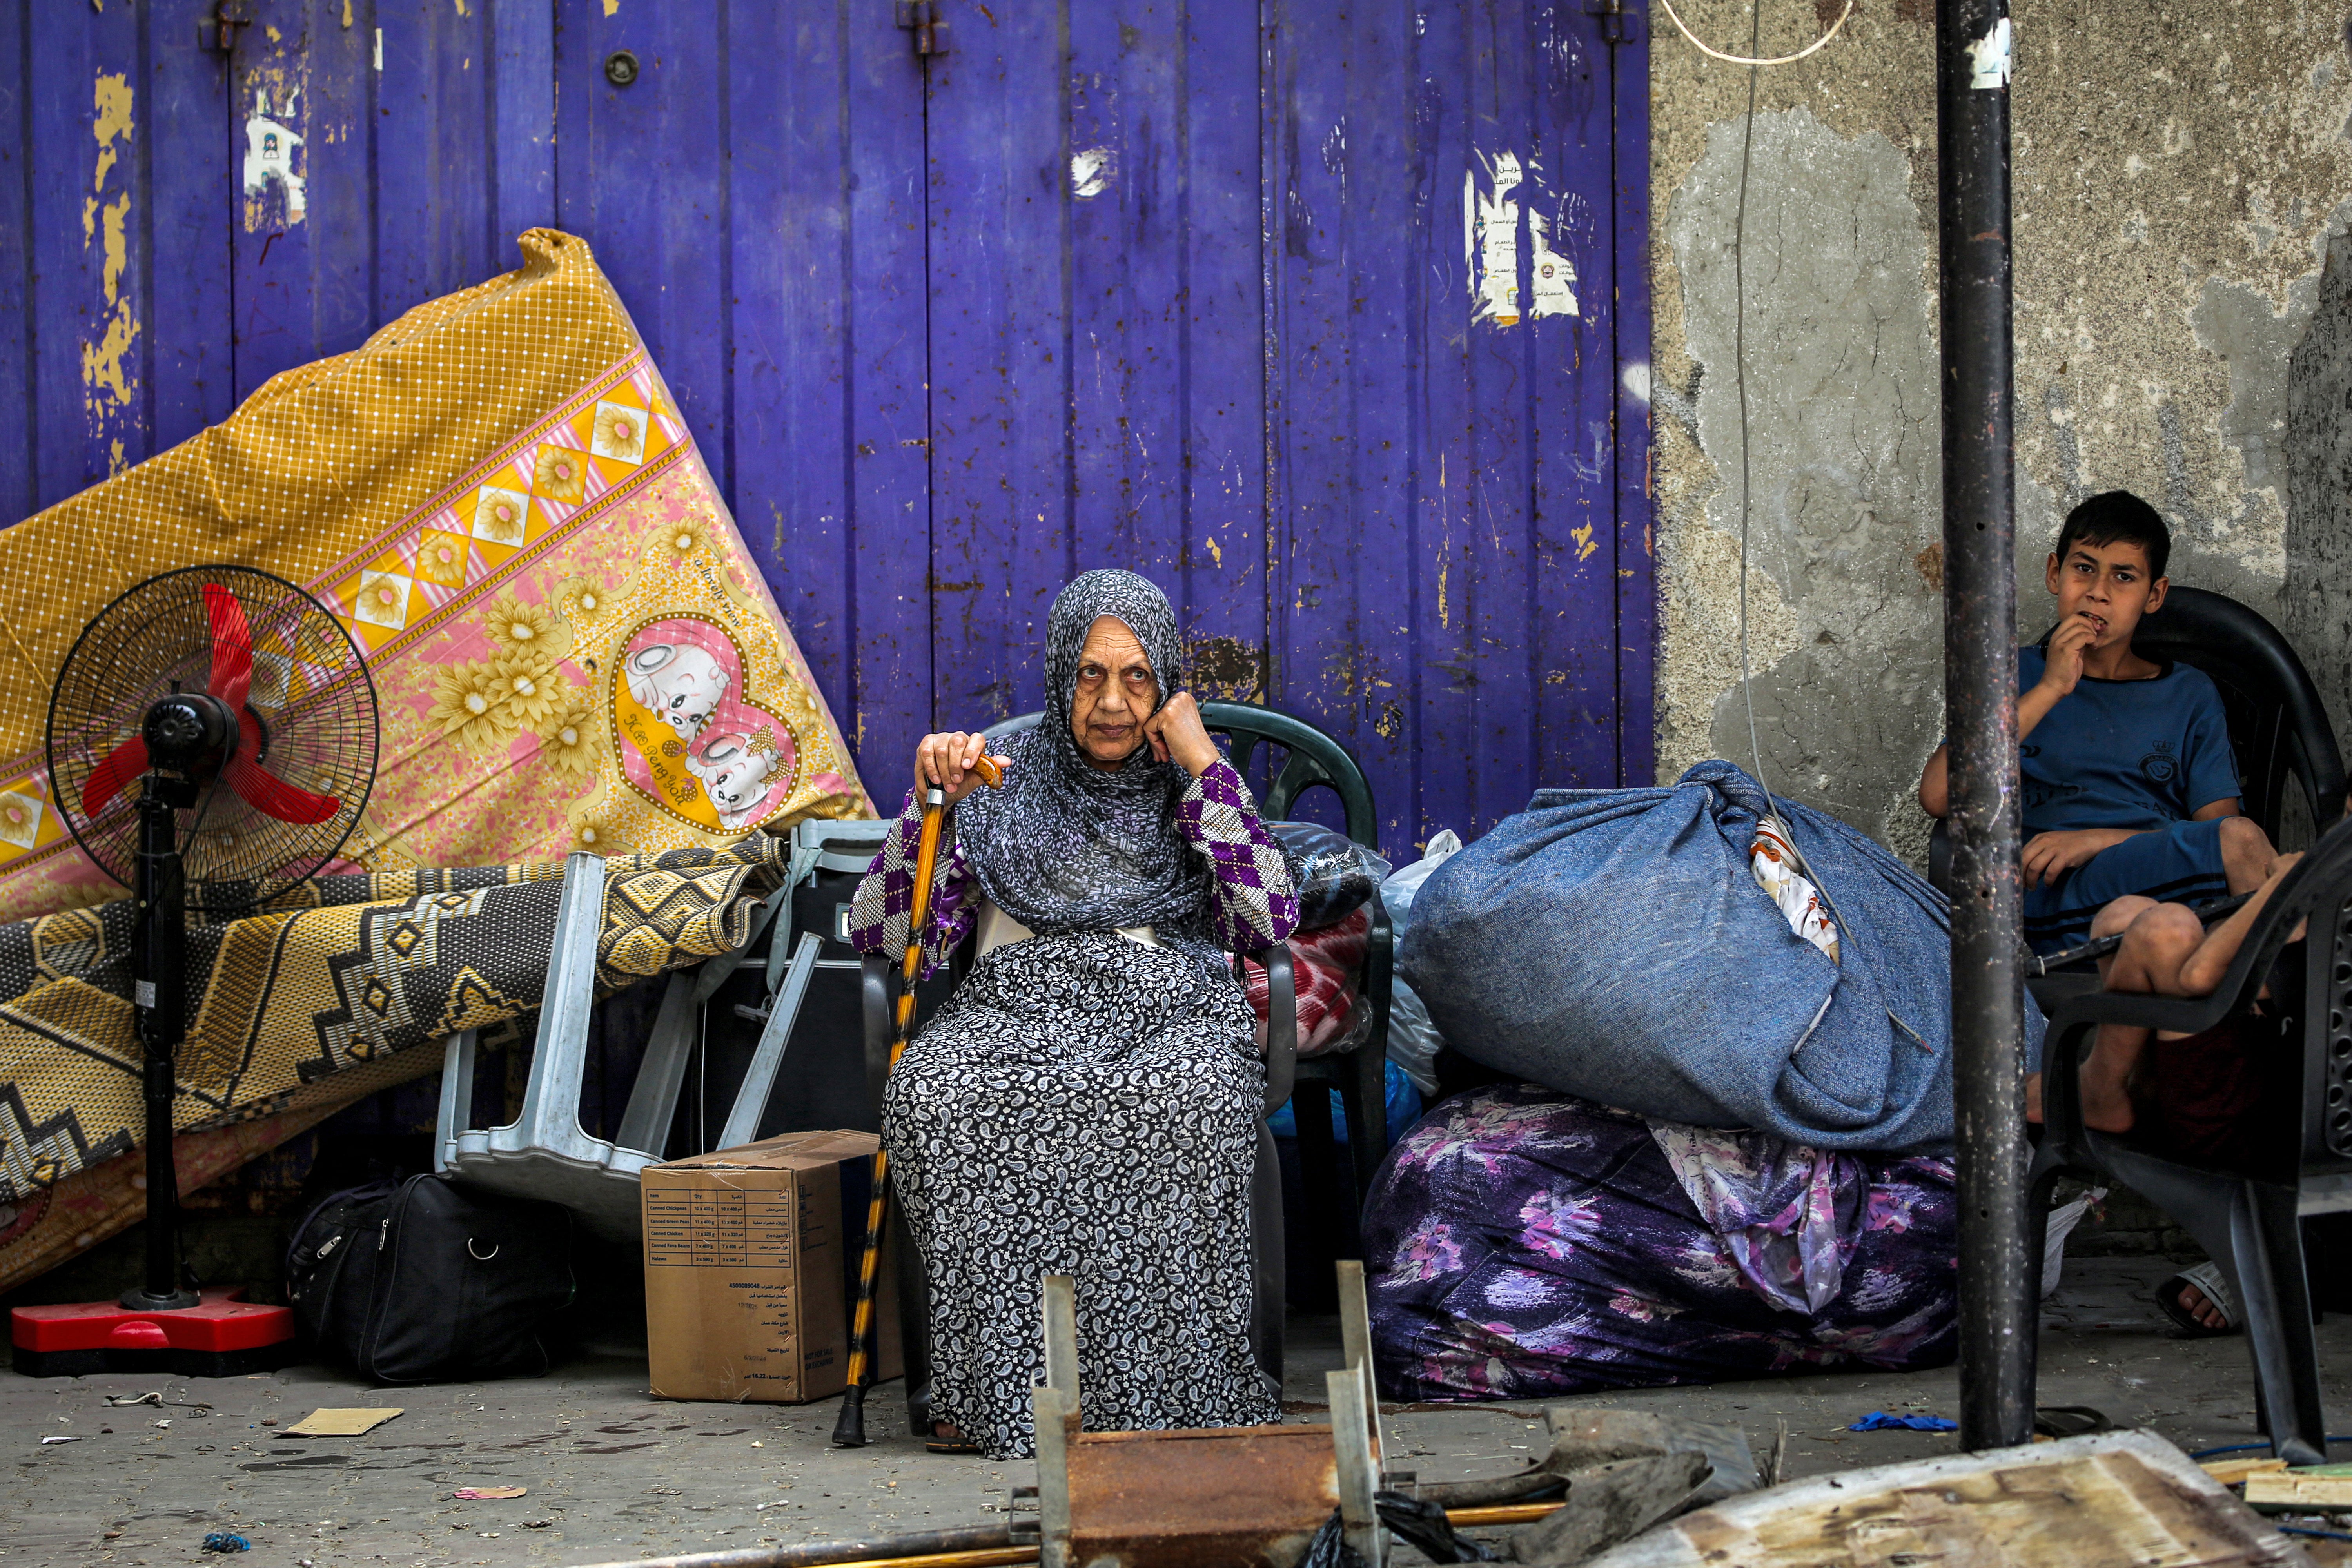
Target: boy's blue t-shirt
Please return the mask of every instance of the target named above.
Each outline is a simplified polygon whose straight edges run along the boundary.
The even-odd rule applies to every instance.
[[[2024,834],[2096,827],[2149,829],[2189,819],[2206,805],[2241,795],[2241,786],[2221,696],[2210,678],[2189,666],[2174,664],[2155,679],[2104,680],[2084,676],[2021,743]],[[2047,661],[2040,646],[2019,650],[2020,694],[2039,683]]]

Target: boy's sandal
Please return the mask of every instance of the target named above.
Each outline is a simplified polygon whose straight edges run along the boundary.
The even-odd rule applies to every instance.
[[[948,1423],[934,1421],[930,1436],[926,1440],[927,1451],[939,1454],[968,1456],[977,1456],[981,1451],[977,1444],[961,1436],[950,1436],[946,1434],[954,1430]]]
[[[2101,1411],[2090,1406],[2060,1405],[2036,1407],[2032,1430],[2039,1436],[2058,1439],[2117,1430],[2116,1424]]]
[[[2169,1276],[2156,1287],[2153,1300],[2166,1316],[2189,1337],[2213,1337],[2239,1331],[2242,1321],[2231,1289],[2217,1264],[2210,1260]],[[2182,1290],[2192,1286],[2223,1316],[2223,1326],[2216,1328],[2200,1321],[2179,1300]]]

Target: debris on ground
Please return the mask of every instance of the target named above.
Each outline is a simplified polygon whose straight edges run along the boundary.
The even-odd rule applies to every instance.
[[[528,1488],[520,1486],[506,1487],[466,1487],[457,1489],[451,1494],[455,1500],[503,1500],[527,1496]]]
[[[166,1399],[161,1390],[152,1390],[137,1395],[106,1395],[106,1404],[115,1408],[142,1405],[188,1409],[208,1414],[215,1408],[211,1404],[204,1402],[189,1402]]]
[[[224,1554],[242,1552],[251,1550],[251,1543],[246,1537],[226,1531],[217,1531],[207,1534],[203,1540],[201,1548],[203,1552]]]
[[[322,1408],[315,1410],[302,1420],[283,1429],[288,1436],[353,1436],[362,1435],[404,1413],[402,1407],[358,1407],[354,1408]]]
[[[2258,1511],[2304,1513],[2352,1510],[2352,1474],[2323,1475],[2309,1469],[2283,1469],[2249,1474],[2243,1480],[2244,1501]]]
[[[2136,1568],[2211,1568],[2308,1564],[2311,1559],[2272,1522],[2246,1506],[2171,1444],[2147,1431],[2125,1431],[2058,1440],[2021,1448],[1948,1456],[1820,1476],[1732,1499],[1685,1515],[1591,1560],[1589,1568],[1698,1568],[1735,1562],[1744,1568],[1853,1568],[1893,1561],[1967,1563],[1985,1568],[2037,1568],[2116,1560],[2118,1542],[2128,1542]]]
[[[1874,1410],[1846,1427],[1848,1431],[1864,1432],[1888,1430],[1908,1430],[1928,1432],[1957,1431],[1958,1423],[1950,1419],[1926,1414],[1895,1415]]]

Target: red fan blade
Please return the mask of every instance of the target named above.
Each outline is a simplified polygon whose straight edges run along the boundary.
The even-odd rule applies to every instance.
[[[242,718],[251,682],[253,664],[250,628],[242,605],[233,592],[220,585],[206,584],[202,590],[211,624],[214,643],[209,692]]]
[[[299,788],[265,771],[253,762],[249,750],[241,746],[223,771],[223,776],[239,796],[257,810],[284,822],[306,825],[327,821],[340,812],[340,799],[324,796]]]
[[[106,756],[85,782],[80,803],[85,818],[94,820],[131,780],[146,772],[149,754],[142,736],[133,736]]]

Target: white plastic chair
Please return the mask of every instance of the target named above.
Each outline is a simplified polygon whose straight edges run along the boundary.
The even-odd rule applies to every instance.
[[[702,1005],[735,969],[781,909],[788,910],[793,879],[770,897],[743,949],[671,975],[616,1135],[609,1141],[587,1134],[579,1120],[603,911],[604,861],[593,854],[568,857],[537,1037],[523,1100],[515,1122],[486,1130],[468,1128],[475,1083],[477,1036],[469,1029],[447,1038],[436,1141],[436,1169],[488,1190],[562,1203],[601,1236],[633,1243],[642,1235],[638,1172],[661,1160],[690,1055],[698,1039]],[[771,999],[761,1035],[716,1146],[726,1149],[752,1140],[823,945],[817,932],[803,933]],[[771,946],[772,956],[790,924],[787,912]]]

